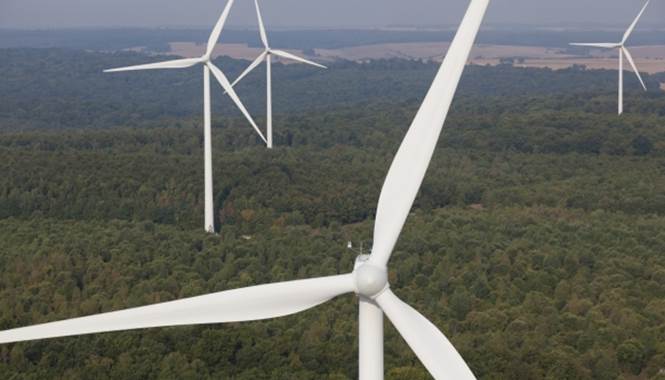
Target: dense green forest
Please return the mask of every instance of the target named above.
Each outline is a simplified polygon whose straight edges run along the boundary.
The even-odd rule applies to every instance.
[[[203,233],[203,172],[200,123],[200,81],[198,72],[135,74],[112,78],[99,73],[102,68],[151,60],[142,55],[18,49],[0,51],[0,71],[11,70],[0,82],[0,329],[119,309],[256,284],[334,274],[351,270],[355,254],[345,248],[347,240],[371,244],[373,219],[381,185],[396,150],[436,69],[433,64],[395,60],[359,64],[341,61],[324,73],[297,66],[276,66],[276,90],[281,97],[275,123],[277,148],[267,152],[244,121],[220,104],[213,131],[216,215],[221,229],[215,237]],[[503,67],[469,67],[422,189],[395,252],[390,275],[394,292],[424,313],[451,339],[480,379],[665,379],[665,93],[627,93],[626,115],[616,117],[616,71],[522,69]],[[254,323],[162,329],[106,334],[0,346],[0,379],[352,379],[357,377],[357,303],[348,296],[296,316]],[[428,379],[426,371],[388,322],[386,332],[386,373],[389,380]],[[262,122],[260,80],[258,74],[238,89]],[[222,59],[232,78],[247,62]],[[648,85],[657,89],[657,76],[650,76]],[[25,68],[16,62],[29,56]]]
[[[144,126],[150,121],[160,126],[172,119],[201,115],[202,72],[198,69],[103,74],[103,69],[174,58],[165,56],[151,56],[135,53],[98,53],[61,49],[0,49],[0,108],[0,122],[5,130],[44,128],[100,128],[122,126]],[[287,115],[379,103],[406,104],[417,108],[438,67],[437,63],[400,60],[384,60],[368,63],[336,62],[326,71],[304,65],[274,65],[274,108],[276,113]],[[616,109],[616,71],[604,70],[589,72],[580,67],[557,71],[546,69],[516,69],[509,65],[493,67],[469,66],[461,83],[459,101],[474,107],[496,105],[498,113],[511,101],[513,108],[525,105],[543,106],[544,102],[558,102],[546,105],[547,109],[578,109],[581,97],[587,110],[611,112]],[[643,93],[636,77],[626,76],[626,111],[657,113],[664,112],[658,78],[645,74],[645,80],[651,92]],[[237,86],[244,102],[256,117],[265,114],[265,92],[253,90],[265,86],[265,75],[263,66]],[[239,115],[231,101],[221,93],[221,88],[215,84],[213,96],[215,106],[214,117]],[[223,58],[216,62],[231,78],[236,77],[250,62]],[[499,103],[484,101],[479,105],[478,97],[498,98]],[[550,98],[551,94],[566,95],[555,99]],[[537,96],[548,99],[533,99]]]

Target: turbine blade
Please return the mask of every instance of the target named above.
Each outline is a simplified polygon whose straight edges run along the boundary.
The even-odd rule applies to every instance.
[[[271,53],[280,57],[296,61],[302,63],[321,68],[326,69],[327,69],[327,67],[323,65],[317,63],[297,56],[288,52],[280,50],[271,50]]]
[[[0,344],[5,343],[70,336],[158,327],[208,324],[260,320],[284,316],[300,312],[316,306],[344,293],[353,292],[355,287],[352,275],[336,276],[263,285],[227,291],[186,299],[136,308],[10,330],[0,332]]]
[[[571,43],[568,45],[577,46],[591,47],[602,48],[616,48],[621,46],[621,44],[611,43]]]
[[[212,72],[215,77],[227,94],[233,101],[249,122],[262,139],[267,145],[267,140],[255,123],[253,119],[243,104],[240,100],[227,78],[219,68],[215,66],[211,61],[206,63]]]
[[[647,88],[639,72],[631,54],[626,47],[622,47],[622,49],[628,61],[632,67],[640,82],[644,90],[647,91]]]
[[[186,68],[191,67],[203,61],[199,58],[190,58],[186,59],[182,59],[155,63],[138,65],[126,67],[103,70],[106,73],[118,72],[131,71],[145,70],[162,69],[173,69]]]
[[[263,62],[267,54],[267,51],[265,51],[255,59],[245,70],[231,85],[233,87],[242,80],[246,76]]]
[[[370,261],[377,266],[385,266],[388,261],[418,192],[428,167],[459,82],[490,0],[472,0],[465,16],[432,85],[408,131],[394,159],[385,181],[378,203],[374,232],[374,244]]]
[[[227,4],[224,9],[221,15],[212,31],[207,44],[206,55],[209,57],[212,53],[218,41],[224,26],[229,14],[231,8],[235,0],[228,0]]]
[[[438,328],[418,312],[395,296],[389,288],[375,300],[426,368],[435,379],[458,380],[475,380],[475,377],[462,357]]]
[[[645,4],[636,18],[625,33],[623,37],[622,44],[626,44],[625,43],[628,39],[632,33],[641,17],[649,4],[650,0],[647,0],[646,4]]]
[[[258,2],[258,0],[255,0],[255,4],[259,27],[261,39],[263,44],[266,49],[269,49],[269,45],[265,28],[263,20]]]

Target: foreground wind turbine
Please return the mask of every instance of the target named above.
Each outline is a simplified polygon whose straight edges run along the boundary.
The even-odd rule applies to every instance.
[[[630,52],[625,46],[625,44],[635,28],[639,20],[649,4],[650,0],[648,0],[636,18],[625,33],[621,42],[617,43],[572,43],[569,45],[602,48],[619,49],[619,79],[618,102],[618,113],[620,116],[623,112],[623,57],[625,55],[631,66],[638,78],[644,90],[648,91]]]
[[[326,69],[326,67],[322,65],[294,55],[285,51],[272,49],[269,44],[259,5],[257,0],[255,0],[255,4],[259,26],[261,39],[264,46],[264,50],[232,84],[233,87],[248,74],[257,67],[265,60],[266,64],[267,82],[266,80],[267,90],[267,128],[266,132],[267,138],[267,147],[272,149],[273,145],[272,118],[272,81],[271,77],[272,55]]]
[[[209,37],[205,54],[198,58],[191,58],[148,64],[105,70],[106,73],[117,72],[162,69],[175,69],[188,68],[199,64],[203,64],[204,84],[204,180],[205,185],[204,228],[209,233],[215,233],[213,205],[212,151],[211,142],[211,108],[210,85],[210,75],[211,71],[220,84],[265,143],[266,139],[238,97],[224,73],[211,61],[213,51],[221,33],[234,1],[229,0],[223,12]]]
[[[490,0],[471,0],[471,3],[438,73],[402,143],[395,157],[382,189],[378,205],[374,230],[374,247],[370,256],[359,256],[352,273],[334,276],[256,286],[137,308],[4,331],[0,332],[0,343],[4,343],[105,332],[169,326],[209,324],[258,320],[280,317],[307,310],[346,293],[356,293],[359,297],[359,376],[361,380],[383,380],[383,313],[387,316],[433,377],[438,380],[469,380],[475,378],[468,366],[447,338],[426,318],[401,300],[391,291],[388,281],[387,265],[428,167],[465,65]]]

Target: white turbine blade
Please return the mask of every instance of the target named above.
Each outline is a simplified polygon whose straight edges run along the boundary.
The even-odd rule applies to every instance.
[[[263,44],[266,49],[269,49],[269,45],[265,28],[263,20],[258,2],[258,0],[255,0],[255,4],[259,27],[261,39]]]
[[[103,70],[108,73],[116,72],[133,71],[143,70],[166,69],[173,69],[186,68],[191,67],[203,61],[199,58],[189,58],[187,59],[182,59],[155,63],[138,65],[126,67]]]
[[[271,53],[280,57],[296,61],[302,63],[321,68],[326,69],[327,69],[327,67],[323,65],[317,63],[297,56],[288,52],[280,50],[271,50]]]
[[[355,287],[352,275],[336,276],[271,284],[221,292],[192,298],[102,314],[4,331],[0,332],[0,344],[14,342],[106,332],[170,326],[195,325],[258,320],[285,316],[312,308],[342,294],[354,291]]]
[[[604,48],[616,48],[621,46],[620,44],[614,43],[571,43],[568,45],[577,46],[589,47]]]
[[[375,266],[385,266],[388,261],[423,180],[431,159],[459,82],[490,0],[472,0],[465,16],[432,85],[404,139],[394,159],[385,181],[378,203],[374,233],[374,243],[370,260]]]
[[[648,0],[641,10],[637,17],[636,18],[625,33],[623,37],[622,44],[626,44],[625,43],[628,39],[632,33],[641,17],[649,4],[650,0]]]
[[[423,364],[434,378],[438,380],[444,379],[449,380],[472,380],[476,379],[464,360],[454,347],[436,326],[418,312],[395,296],[389,288],[375,300]]]
[[[262,62],[265,58],[267,54],[267,51],[265,51],[255,59],[245,70],[231,85],[233,87],[242,80],[246,76],[262,63]]]
[[[647,88],[642,78],[636,65],[630,52],[629,52],[627,48],[623,47],[622,48],[622,49],[628,61],[632,67],[640,82],[644,90],[647,91]]]
[[[227,19],[231,8],[235,0],[228,0],[227,4],[224,9],[211,34],[208,41],[207,45],[206,56],[210,57],[218,41],[221,34],[223,28]]]
[[[222,87],[240,110],[252,126],[262,139],[263,141],[267,143],[267,141],[265,137],[255,123],[253,119],[240,100],[227,78],[220,69],[215,66],[212,62],[206,63]]]

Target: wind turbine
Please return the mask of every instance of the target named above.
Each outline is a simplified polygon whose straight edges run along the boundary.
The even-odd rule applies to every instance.
[[[269,44],[259,5],[257,0],[255,0],[256,11],[259,25],[261,40],[264,46],[264,50],[232,84],[234,86],[253,70],[257,67],[265,60],[266,64],[266,72],[267,78],[266,82],[267,90],[267,127],[266,131],[267,137],[267,146],[270,150],[273,146],[272,115],[272,81],[271,76],[272,56],[274,55],[283,58],[318,67],[326,69],[327,67],[322,65],[297,56],[282,50],[272,49]]]
[[[438,73],[404,139],[393,161],[382,189],[378,205],[374,230],[374,245],[371,255],[359,255],[352,273],[341,275],[263,285],[227,291],[148,306],[4,331],[0,332],[0,344],[31,340],[125,330],[171,326],[209,324],[259,320],[291,315],[317,306],[345,293],[356,293],[359,297],[359,376],[361,380],[383,380],[383,313],[387,316],[430,373],[435,379],[462,380],[476,379],[461,356],[439,329],[417,311],[399,299],[389,288],[387,265],[391,255],[427,170],[463,71],[490,0],[471,0],[470,5]]]
[[[229,0],[209,38],[205,54],[198,58],[191,58],[148,64],[105,70],[106,73],[161,69],[177,69],[188,68],[199,64],[203,65],[204,91],[204,184],[205,188],[204,209],[204,230],[210,233],[215,233],[213,205],[212,151],[211,142],[211,116],[210,73],[212,73],[223,88],[259,135],[263,141],[268,142],[238,97],[226,76],[212,61],[212,53],[219,38],[231,8],[235,0]]]
[[[647,91],[646,86],[639,72],[631,54],[625,46],[626,43],[644,12],[649,4],[650,0],[647,0],[641,11],[625,33],[621,42],[617,43],[572,43],[569,45],[611,49],[619,49],[619,79],[618,102],[618,113],[619,115],[623,114],[623,59],[625,55],[633,70],[637,76],[644,90]]]

